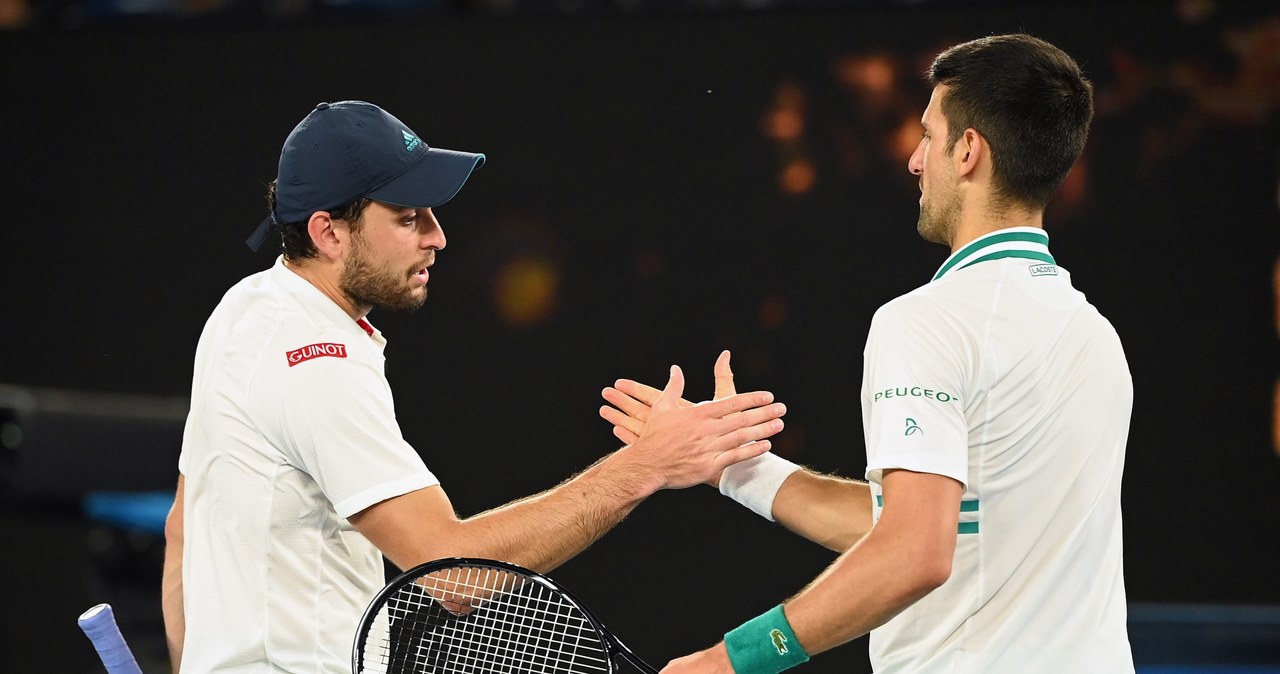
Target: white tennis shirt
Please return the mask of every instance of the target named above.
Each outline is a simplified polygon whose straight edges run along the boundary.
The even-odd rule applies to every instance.
[[[1069,672],[1111,674],[1135,671],[1127,636],[1122,560],[1121,481],[1133,394],[1131,378],[1119,338],[1110,323],[1071,284],[1070,274],[1050,257],[1047,235],[1039,228],[1007,228],[981,237],[950,256],[930,283],[884,305],[874,316],[864,354],[862,408],[875,518],[885,505],[880,482],[884,470],[902,469],[948,476],[964,484],[953,569],[949,581],[872,633],[869,650],[875,671],[884,674]]]
[[[345,519],[379,501],[438,483],[414,449],[404,441],[395,418],[392,395],[384,374],[384,338],[366,322],[357,323],[325,295],[277,261],[272,268],[246,278],[229,290],[206,323],[196,351],[191,410],[186,424],[179,468],[185,479],[183,572],[186,631],[182,665],[183,674],[214,672],[349,673],[355,628],[369,601],[385,583],[381,553]]]

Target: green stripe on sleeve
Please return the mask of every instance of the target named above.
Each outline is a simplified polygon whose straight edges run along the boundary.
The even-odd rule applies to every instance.
[[[973,512],[978,512],[980,509],[980,500],[975,499],[973,500],[962,500],[958,511],[962,513]],[[879,507],[883,507],[883,495],[875,495],[876,505]]]

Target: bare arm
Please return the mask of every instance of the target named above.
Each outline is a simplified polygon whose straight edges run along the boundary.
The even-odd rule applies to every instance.
[[[886,472],[883,483],[885,504],[877,526],[795,597],[785,603],[785,614],[798,640],[811,656],[870,632],[945,582],[950,575],[954,554],[959,507],[964,486],[949,477],[899,470]],[[733,672],[723,641],[711,648],[671,662],[663,673],[690,672]]]
[[[185,625],[182,574],[183,548],[183,515],[184,477],[180,474],[178,479],[174,503],[166,519],[165,528],[165,536],[166,542],[164,556],[162,582],[162,607],[165,629],[172,667],[175,674],[179,671],[185,634]]]
[[[784,482],[775,499],[772,512],[775,520],[791,531],[836,552],[845,552],[872,530],[872,502],[869,484],[861,481],[820,474],[805,469],[795,472]]]
[[[640,502],[647,490],[604,460],[557,487],[466,519],[457,518],[446,492],[439,486],[428,487],[374,505],[351,518],[351,522],[401,570],[441,557],[478,557],[508,561],[545,573],[558,566],[605,534]]]
[[[870,632],[944,583],[950,576],[954,556],[958,518],[963,485],[950,478],[934,474],[898,470],[886,472],[883,479],[884,503],[880,520],[871,532],[786,605],[786,614],[802,645],[812,654],[824,651]]]
[[[772,394],[762,392],[743,394],[705,405],[680,405],[684,374],[674,367],[670,382],[652,408],[650,423],[634,443],[617,451],[557,487],[467,519],[457,518],[442,488],[431,487],[380,502],[351,517],[349,521],[401,569],[441,557],[466,555],[501,559],[546,572],[584,549],[627,515],[642,500],[662,488],[683,488],[709,479],[730,464],[759,455],[770,448],[767,438],[781,430],[785,407],[772,401]]]

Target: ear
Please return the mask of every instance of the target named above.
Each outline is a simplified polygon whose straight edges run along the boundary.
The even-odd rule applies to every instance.
[[[977,168],[983,156],[989,154],[989,146],[983,136],[973,128],[967,128],[956,142],[953,153],[956,163],[956,169],[957,175],[962,177],[972,175]]]
[[[330,259],[336,259],[341,257],[341,247],[343,240],[340,234],[335,228],[334,221],[329,213],[325,211],[315,211],[311,216],[307,224],[308,233],[314,246],[323,258]]]

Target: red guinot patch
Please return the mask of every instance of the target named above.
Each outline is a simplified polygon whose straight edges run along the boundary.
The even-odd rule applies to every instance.
[[[346,345],[334,343],[317,343],[286,352],[289,368],[315,358],[326,357],[347,358]]]

